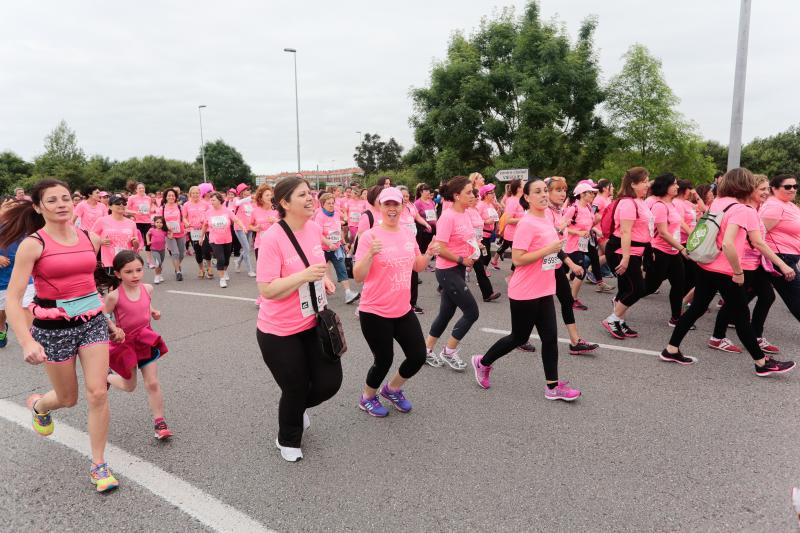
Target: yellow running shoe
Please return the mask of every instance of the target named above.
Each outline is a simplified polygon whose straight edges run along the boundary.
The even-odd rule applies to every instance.
[[[93,465],[90,471],[90,476],[91,480],[96,486],[97,492],[104,492],[116,489],[119,485],[118,480],[114,477],[106,463],[95,465]]]
[[[31,394],[26,401],[27,406],[32,412],[32,427],[39,435],[48,436],[52,434],[54,430],[54,424],[49,412],[42,414],[37,412],[34,408],[36,402],[44,396],[40,394]]]

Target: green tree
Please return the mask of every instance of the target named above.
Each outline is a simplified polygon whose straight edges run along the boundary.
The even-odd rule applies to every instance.
[[[14,188],[30,177],[33,172],[33,165],[27,162],[15,153],[11,151],[5,151],[0,153],[0,193],[5,194],[11,194]]]
[[[45,151],[34,160],[34,175],[38,178],[52,176],[67,182],[73,190],[84,188],[87,182],[84,174],[85,154],[78,144],[76,133],[62,119],[57,126],[45,138]]]
[[[146,156],[140,159],[134,158],[113,164],[107,173],[107,187],[114,191],[122,191],[130,180],[144,183],[148,191],[161,190],[173,186],[180,187],[184,192],[192,185],[202,182],[202,168],[196,164],[183,161],[168,159],[158,156]]]
[[[358,166],[364,170],[367,175],[380,171],[399,170],[403,165],[403,148],[392,136],[388,141],[384,142],[378,134],[365,133],[361,143],[355,148],[354,158]]]
[[[386,171],[391,170],[399,170],[402,165],[402,156],[403,148],[392,136],[383,146],[378,158],[378,170]]]
[[[702,150],[703,155],[711,158],[715,166],[718,171],[723,171],[727,168],[728,150],[727,146],[713,140],[707,140],[703,143]]]
[[[784,173],[800,175],[800,124],[791,127],[786,131],[763,139],[757,138],[743,147],[741,161],[741,165],[753,171],[771,176]]]
[[[233,147],[220,139],[205,144],[205,153],[206,167],[209,181],[213,183],[218,191],[234,187],[240,183],[254,185],[254,178],[250,167],[244,160],[242,155]],[[195,162],[199,166],[202,176],[202,154],[199,154]]]
[[[414,113],[410,121],[415,130],[416,145],[405,160],[412,165],[421,179],[444,180],[455,174],[511,167],[527,167],[537,174],[585,174],[600,164],[609,133],[595,111],[603,98],[593,40],[597,21],[591,17],[582,23],[576,43],[572,43],[560,23],[541,21],[538,2],[530,1],[521,17],[516,17],[513,9],[506,9],[496,18],[482,20],[479,28],[471,37],[457,31],[451,39],[446,58],[432,67],[429,86],[413,90]]]

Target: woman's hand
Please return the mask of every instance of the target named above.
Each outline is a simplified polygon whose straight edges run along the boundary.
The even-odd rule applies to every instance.
[[[625,257],[624,256],[617,267],[616,266],[615,272],[620,275],[624,274],[626,271],[628,267],[629,262],[629,258]]]
[[[440,251],[440,243],[437,241],[431,241],[431,243],[429,244],[425,253],[428,255],[432,257],[438,255]]]
[[[102,240],[100,241],[101,245],[106,246],[110,245],[111,243],[111,242],[110,238],[105,237],[100,239]]]
[[[557,253],[562,249],[563,243],[561,240],[556,240],[547,245],[545,249],[545,255],[551,255]]]
[[[336,287],[335,283],[331,280],[326,277],[324,280],[324,285],[326,293],[326,294],[331,295],[335,293]]]
[[[584,270],[583,267],[573,263],[573,264],[569,266],[570,270],[577,278],[581,278],[584,274]]]
[[[796,276],[796,270],[791,267],[785,264],[780,266],[780,270],[784,277],[788,281],[793,281]]]
[[[315,264],[310,266],[301,272],[302,280],[309,283],[314,282],[321,280],[324,276],[327,270],[327,264]]]
[[[379,253],[382,249],[382,243],[379,239],[375,238],[376,239],[373,239],[371,243],[369,252],[371,257],[373,257]]]
[[[22,346],[23,356],[24,360],[29,364],[36,365],[44,363],[47,359],[44,349],[38,342],[32,340]]]
[[[742,286],[744,283],[744,273],[742,272],[743,273],[735,274],[732,277],[732,281],[738,285]]]
[[[151,317],[155,320],[160,320],[161,316],[161,312],[158,310],[155,309],[151,310]]]
[[[0,255],[0,268],[5,268],[9,266],[10,265],[10,261],[7,256]]]

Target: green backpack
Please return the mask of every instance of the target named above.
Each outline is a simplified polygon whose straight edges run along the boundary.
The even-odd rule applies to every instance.
[[[705,264],[713,262],[718,256],[721,251],[721,249],[717,242],[721,225],[725,212],[733,206],[738,204],[732,203],[726,207],[720,213],[712,213],[710,210],[700,218],[696,226],[688,237],[686,247],[689,258],[696,262]]]

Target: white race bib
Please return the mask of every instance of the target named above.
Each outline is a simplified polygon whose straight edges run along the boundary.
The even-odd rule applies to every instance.
[[[425,211],[425,215],[426,221],[435,221],[436,219],[436,214],[435,209],[426,209]]]
[[[177,221],[167,221],[167,229],[173,233],[177,233],[180,232],[180,223]]]
[[[545,256],[542,260],[542,271],[548,271],[557,269],[562,265],[561,261],[556,253]]]
[[[247,203],[249,204],[245,204],[244,209],[245,215],[249,218],[252,214],[253,207],[251,203]]]
[[[480,248],[476,240],[474,239],[470,239],[466,242],[473,248],[473,252],[470,257],[471,259],[475,260],[479,259],[481,255]]]
[[[202,231],[199,229],[191,229],[190,232],[190,237],[192,241],[199,242],[201,237]]]
[[[580,237],[578,240],[577,247],[578,247],[578,251],[586,253],[588,253],[588,249],[589,241],[588,235],[584,237]]]
[[[648,220],[648,228],[649,234],[651,238],[654,237],[655,233],[655,221],[653,216],[651,215]]]
[[[341,240],[341,231],[332,231],[328,236],[328,240],[332,243],[334,244],[338,244]]]
[[[499,221],[499,216],[497,212],[493,207],[489,207],[487,210],[488,218],[490,222],[495,222]]]
[[[150,205],[147,203],[140,203],[138,206],[138,213],[143,214],[149,214],[150,210]]]
[[[315,314],[309,284],[305,282],[298,290],[300,301],[300,307],[301,313],[304,318]],[[320,311],[327,305],[327,300],[323,280],[314,282],[314,284],[317,300],[317,306]]]
[[[352,212],[351,212],[349,216],[349,220],[351,225],[357,225],[360,220],[361,214],[361,212],[356,211]]]
[[[417,228],[415,223],[411,222],[413,223],[407,223],[406,226],[412,234],[416,236],[417,232]]]
[[[211,226],[216,229],[220,229],[225,228],[228,224],[229,220],[227,216],[221,215],[216,216],[211,216]]]

